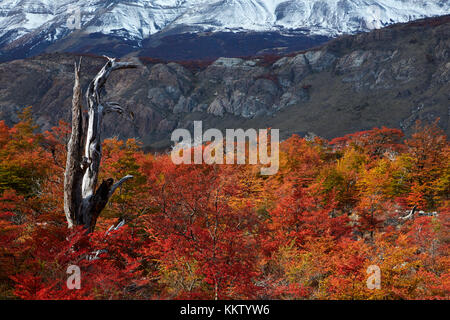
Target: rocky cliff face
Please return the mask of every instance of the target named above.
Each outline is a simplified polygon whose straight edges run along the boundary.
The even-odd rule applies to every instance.
[[[109,115],[106,123],[106,136],[140,137],[146,145],[156,148],[168,146],[171,132],[176,128],[191,128],[193,120],[204,120],[205,127],[230,128],[260,128],[265,127],[280,128],[283,138],[295,133],[313,132],[327,138],[384,125],[403,129],[408,133],[416,120],[432,120],[440,117],[440,124],[449,134],[450,96],[450,15],[387,28],[353,36],[344,36],[316,49],[283,57],[269,56],[249,59],[221,58],[209,64],[157,63],[150,59],[141,59],[142,67],[134,72],[118,73],[112,77],[107,89],[109,100],[118,102],[132,110],[135,116],[133,123]],[[68,120],[73,79],[73,64],[77,56],[65,54],[51,54],[0,64],[0,118],[13,123],[16,119],[15,113],[25,106],[32,105],[38,122],[46,130],[60,119]],[[84,56],[82,69],[83,83],[86,87],[88,82],[104,63],[102,58]]]

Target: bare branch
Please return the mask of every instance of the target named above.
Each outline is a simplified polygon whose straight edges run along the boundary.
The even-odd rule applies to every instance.
[[[109,193],[109,197],[111,197],[118,188],[124,183],[129,180],[134,178],[134,176],[130,175],[128,175],[124,177],[123,178],[113,185]]]
[[[111,72],[122,69],[137,68],[137,64],[129,62],[118,62],[112,58],[106,57],[108,61],[91,82],[86,93],[87,109],[87,119],[83,114],[81,108],[81,92],[80,77],[81,59],[79,65],[75,64],[75,76],[74,93],[72,103],[72,132],[68,147],[68,152],[65,175],[64,194],[64,208],[69,227],[75,224],[85,226],[88,232],[93,232],[98,217],[117,188],[133,177],[128,175],[113,185],[113,179],[104,180],[97,190],[97,184],[102,154],[101,141],[102,122],[104,114],[111,112],[117,112],[124,115],[126,110],[117,103],[102,103],[101,94],[105,84]]]
[[[111,72],[117,70],[122,69],[135,68],[139,65],[129,62],[117,62],[116,59],[105,57],[109,60],[96,76],[90,84],[86,96],[89,108],[88,109],[89,118],[88,123],[88,128],[85,151],[85,157],[90,160],[89,166],[84,176],[82,190],[83,197],[93,196],[97,183],[101,157],[101,127],[104,113],[109,112],[112,110],[120,112],[124,110],[117,104],[103,104],[101,101],[101,92]]]
[[[408,220],[414,218],[414,215],[417,209],[417,206],[414,206],[408,215],[404,217],[400,217],[400,219],[404,220]]]
[[[104,104],[103,111],[103,115],[109,114],[110,113],[115,112],[119,114],[125,118],[127,120],[132,122],[134,119],[134,114],[133,112],[129,112],[119,104],[114,102],[107,102],[105,103]]]

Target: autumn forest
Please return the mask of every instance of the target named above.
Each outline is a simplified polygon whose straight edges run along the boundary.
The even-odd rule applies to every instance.
[[[450,242],[450,148],[446,134],[435,124],[416,123],[415,134],[405,137],[399,129],[377,128],[328,141],[320,138],[305,139],[295,135],[280,144],[280,171],[274,176],[262,176],[257,165],[174,165],[167,154],[145,154],[138,140],[107,139],[103,143],[103,153],[99,181],[112,177],[116,181],[129,174],[135,177],[120,187],[99,217],[94,232],[88,233],[81,227],[68,228],[64,210],[64,174],[70,125],[63,122],[48,132],[38,133],[29,107],[20,114],[20,122],[10,127],[0,120],[0,298],[5,299],[411,299],[448,299],[450,292],[449,248]],[[81,270],[81,289],[72,291],[67,286],[67,267],[76,264]],[[367,288],[368,267],[376,265],[380,268],[381,286],[375,289]]]

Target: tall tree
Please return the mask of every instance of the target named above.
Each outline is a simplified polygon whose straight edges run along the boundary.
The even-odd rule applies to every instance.
[[[119,104],[111,102],[103,102],[101,98],[102,91],[110,74],[114,71],[122,69],[134,68],[138,65],[128,62],[119,62],[112,58],[107,57],[108,61],[91,82],[86,93],[87,109],[87,116],[83,116],[81,102],[82,92],[80,84],[80,73],[81,59],[79,65],[75,64],[75,80],[72,104],[72,128],[71,135],[68,145],[68,151],[64,183],[64,208],[69,227],[76,225],[84,226],[91,233],[94,229],[98,217],[117,188],[125,182],[133,177],[129,174],[114,184],[114,179],[105,179],[97,189],[98,177],[102,155],[101,142],[101,133],[103,116],[107,113],[114,112],[125,114],[124,110]]]

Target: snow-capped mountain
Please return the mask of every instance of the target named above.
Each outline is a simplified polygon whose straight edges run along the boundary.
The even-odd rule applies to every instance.
[[[80,30],[84,34],[115,35],[127,40],[137,41],[138,46],[142,40],[154,34],[163,32],[182,33],[188,31],[262,31],[302,32],[308,35],[334,36],[345,33],[353,33],[382,27],[397,22],[404,22],[425,17],[450,14],[450,0],[226,0],[48,0],[0,0],[0,49],[7,50],[15,47],[28,45],[30,49],[54,42]]]

